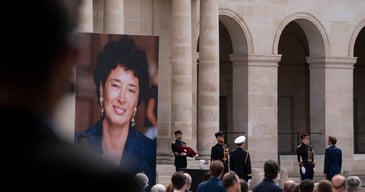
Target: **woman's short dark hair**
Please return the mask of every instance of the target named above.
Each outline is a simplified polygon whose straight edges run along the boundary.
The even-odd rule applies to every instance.
[[[148,90],[149,86],[149,76],[148,65],[146,56],[145,52],[140,49],[135,45],[134,40],[127,36],[123,36],[123,37],[116,41],[111,41],[106,44],[101,52],[98,54],[96,66],[94,72],[94,82],[96,86],[96,92],[98,99],[100,96],[100,83],[101,81],[104,87],[106,80],[111,70],[116,68],[118,65],[125,68],[127,70],[131,70],[138,79],[139,85],[140,90],[138,100],[138,106],[142,102]]]

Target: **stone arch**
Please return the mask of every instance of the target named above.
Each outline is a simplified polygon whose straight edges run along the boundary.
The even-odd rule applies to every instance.
[[[285,27],[292,21],[294,21],[300,25],[304,32],[307,37],[309,45],[309,53],[311,57],[324,57],[328,56],[330,51],[329,48],[329,41],[327,35],[323,26],[318,19],[317,19],[312,15],[308,13],[296,13],[291,15],[284,19],[279,25],[274,36],[274,41],[272,51],[273,54],[277,54],[280,40],[281,34]]]
[[[356,154],[365,154],[365,148],[364,142],[365,120],[364,121],[365,114],[365,90],[364,86],[365,78],[365,58],[363,54],[365,49],[364,45],[365,33],[364,35],[365,29],[365,20],[361,21],[355,28],[351,36],[349,44],[349,49],[348,58],[354,58],[356,61],[353,66],[353,102],[354,112],[353,116],[354,120],[354,133],[353,131],[354,140],[353,138],[354,152]]]
[[[351,37],[349,45],[349,48],[348,57],[353,57],[354,55],[354,51],[355,43],[359,34],[363,27],[364,29],[365,25],[365,20],[362,20],[355,28],[355,29],[352,34]]]
[[[323,131],[325,131],[325,95],[324,91],[325,83],[325,74],[323,69],[326,57],[330,56],[330,43],[324,28],[319,20],[309,13],[299,12],[288,16],[279,24],[274,36],[274,40],[272,50],[272,54],[278,54],[280,49],[279,45],[283,34],[287,27],[294,22],[301,30],[305,34],[307,51],[302,59],[294,65],[288,65],[280,64],[279,71],[279,76],[278,86],[282,88],[282,94],[278,91],[278,97],[282,96],[282,102],[278,104],[278,112],[281,108],[284,115],[290,116],[293,120],[285,127],[289,128],[290,136],[283,134],[277,138],[281,141],[286,138],[298,139],[298,131],[309,131],[311,135],[311,142],[317,153],[324,153],[321,146],[325,145],[324,140]],[[297,87],[302,88],[294,92],[291,87],[294,82],[299,83]],[[295,77],[296,81],[292,81],[291,84],[285,84],[284,79],[289,79]],[[282,150],[281,154],[293,153],[292,148],[288,148],[287,152]],[[280,132],[280,126],[278,126],[278,135]],[[287,131],[287,129],[283,129],[281,132]],[[282,141],[281,146],[286,145]],[[293,122],[295,126],[290,126]],[[298,108],[293,109],[294,105]],[[284,61],[282,59],[279,63]],[[292,117],[293,114],[297,115]]]
[[[225,9],[220,9],[219,12],[219,19],[227,28],[232,39],[233,53],[234,54],[239,54],[246,53],[249,55],[253,53],[253,47],[252,38],[247,26],[243,19],[240,16],[233,12],[229,10]]]
[[[228,148],[234,148],[232,140],[239,134],[247,133],[248,121],[248,111],[247,113],[248,105],[248,67],[247,63],[249,54],[250,56],[253,52],[253,45],[251,35],[245,22],[238,14],[226,9],[219,9],[219,21],[224,27],[224,34],[220,32],[220,35],[228,35],[230,43],[224,43],[227,45],[220,44],[220,67],[220,110],[222,122],[226,122],[226,127],[227,133],[226,135],[227,143],[232,143]],[[220,36],[220,38],[227,38],[227,36]],[[228,45],[231,47],[221,47]],[[227,121],[223,121],[225,117]]]

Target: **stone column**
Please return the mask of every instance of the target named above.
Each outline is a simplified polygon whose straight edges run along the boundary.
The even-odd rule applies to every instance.
[[[80,9],[80,20],[79,31],[82,32],[93,32],[93,1],[84,1],[82,2],[82,6]]]
[[[104,13],[104,0],[92,0],[93,7],[92,5],[93,13],[93,32],[98,33],[103,33]]]
[[[277,122],[278,106],[277,102],[278,98],[278,63],[281,57],[277,55],[249,55],[248,58],[248,129],[246,134],[247,138],[247,149],[250,150],[252,166],[257,168],[261,168],[265,161],[269,159],[278,159],[278,131]]]
[[[174,138],[173,134],[175,130],[179,129],[183,131],[183,140],[190,146],[196,149],[196,146],[192,146],[192,122],[193,117],[192,100],[192,45],[191,22],[191,1],[181,0],[175,0],[171,2],[171,41],[171,55],[170,60],[172,69],[171,70],[172,85],[171,114],[171,132],[172,138]]]
[[[230,141],[231,147],[229,148],[233,149],[236,147],[233,143],[234,139],[238,136],[243,134],[247,136],[248,120],[248,59],[248,55],[243,55],[233,54],[229,56],[233,64],[233,71],[232,69],[233,77],[233,82],[232,80],[233,86],[232,90],[233,98],[233,112],[232,110],[233,118],[233,122],[232,127],[231,134],[227,135],[227,140]]]
[[[103,30],[104,33],[119,34],[123,34],[124,32],[124,0],[104,0],[104,5]]]
[[[315,149],[317,154],[324,154],[325,147],[327,146],[327,138],[331,135],[337,137],[337,146],[343,149],[343,159],[352,159],[353,149],[353,70],[353,66],[356,62],[356,58],[349,58],[329,57],[325,58],[321,57],[308,57],[307,61],[310,65],[310,104],[311,132],[318,133],[311,135],[311,142]]]
[[[199,68],[198,81],[198,146],[200,158],[205,159],[210,159],[211,146],[217,141],[214,138],[214,133],[219,130],[219,18],[218,5],[217,0],[205,0],[200,2],[200,28],[199,51],[199,61],[198,68]]]
[[[325,129],[326,120],[325,107],[326,100],[325,95],[326,80],[325,62],[325,57],[307,57],[307,63],[309,64],[310,76],[310,91],[309,89],[310,98],[309,96],[310,102],[310,134],[311,132],[310,138],[311,144],[314,148],[316,154],[323,154],[326,143],[325,136],[323,133]]]

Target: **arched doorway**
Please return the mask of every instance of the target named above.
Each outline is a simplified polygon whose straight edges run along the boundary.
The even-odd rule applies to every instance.
[[[233,140],[237,136],[243,134],[247,134],[248,120],[248,114],[247,110],[248,106],[248,97],[247,66],[248,56],[251,52],[252,44],[247,28],[243,20],[241,19],[235,14],[226,10],[220,10],[219,23],[220,53],[220,126],[226,133],[226,141],[230,149],[234,148]]]
[[[365,50],[365,27],[363,27],[357,37],[354,48],[354,55],[357,59],[354,68],[354,153],[363,154],[365,153],[365,54],[364,56]]]
[[[298,23],[292,20],[284,29],[280,38],[278,50],[278,53],[282,55],[279,65],[278,72],[278,139],[279,137],[278,146],[278,150],[279,154],[294,154],[298,140],[298,135],[302,132],[310,132],[309,113],[309,70],[306,58],[309,54],[308,40],[303,30]]]
[[[325,67],[328,45],[328,39],[322,26],[317,19],[307,14],[294,14],[283,21],[279,26],[274,41],[273,53],[277,53],[282,55],[278,70],[278,151],[279,155],[294,154],[297,144],[299,144],[299,134],[304,131],[309,132],[311,139],[311,143],[316,150],[317,155],[324,153],[326,126],[325,121],[326,117],[325,92]]]

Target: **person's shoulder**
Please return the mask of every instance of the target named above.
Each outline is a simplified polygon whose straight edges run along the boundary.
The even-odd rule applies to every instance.
[[[213,149],[215,149],[218,145],[218,143],[217,143],[212,146],[210,147]]]
[[[278,192],[282,192],[283,189],[279,186],[275,184],[274,187],[275,191]]]
[[[90,127],[84,130],[78,131],[75,132],[76,137],[81,136],[85,136],[96,135],[101,134],[102,125],[100,121],[98,121]]]
[[[144,151],[149,151],[155,148],[156,148],[156,140],[151,139],[146,136],[136,129],[137,128],[131,127],[129,133],[128,137],[128,142],[130,142],[137,146],[144,148]]]
[[[199,189],[200,187],[200,189],[205,186],[207,185],[207,183],[211,180],[209,179],[204,181],[203,181],[198,184],[197,188]]]
[[[237,148],[231,151],[229,152],[232,153],[236,153],[237,152]]]
[[[341,149],[341,148],[335,145],[333,145],[335,149]]]
[[[101,137],[102,135],[102,126],[100,122],[98,121],[92,126],[85,130],[75,132],[74,141],[76,143],[91,143],[96,144]]]

